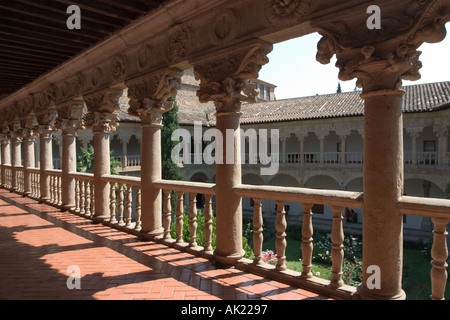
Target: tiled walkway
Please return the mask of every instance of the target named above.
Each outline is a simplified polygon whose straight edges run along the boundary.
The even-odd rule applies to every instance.
[[[191,255],[157,243],[141,241],[135,236],[109,228],[73,214],[62,212],[52,207],[4,190],[0,190],[0,299],[31,300],[39,299],[56,300],[84,299],[123,300],[145,299],[172,300],[207,300],[211,299],[234,300],[286,299],[290,300],[311,299],[327,299],[322,296],[235,269],[217,269],[208,260]],[[68,289],[67,283],[76,285],[78,280],[81,288]],[[78,278],[69,267],[76,266],[80,273]]]

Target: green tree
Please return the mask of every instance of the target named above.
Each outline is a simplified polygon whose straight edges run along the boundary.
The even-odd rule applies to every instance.
[[[166,180],[184,180],[177,163],[176,165],[172,160],[171,155],[172,151],[178,142],[171,140],[172,133],[179,128],[178,111],[178,107],[176,102],[174,98],[169,98],[168,100],[173,102],[173,108],[168,112],[164,114],[163,121],[163,126],[161,130],[161,149],[162,171],[162,178]]]
[[[93,146],[91,145],[90,145],[86,148],[81,148],[81,150],[82,154],[78,157],[77,166],[77,170],[78,172],[89,173],[93,173],[94,161],[94,154],[95,150]],[[111,162],[111,174],[118,174],[116,173],[115,168],[123,166],[122,165],[122,163],[118,160],[112,156],[113,151],[111,151],[110,164]]]

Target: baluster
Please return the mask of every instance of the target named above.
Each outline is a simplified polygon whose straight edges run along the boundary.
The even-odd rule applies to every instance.
[[[189,221],[190,221],[189,225],[190,235],[190,239],[189,246],[192,247],[196,247],[197,245],[196,239],[197,237],[196,232],[197,234],[197,204],[196,206],[197,201],[196,198],[197,194],[195,193],[191,193],[189,194],[190,200]]]
[[[304,278],[310,278],[313,276],[311,271],[312,265],[313,240],[312,236],[313,234],[312,217],[312,213],[311,209],[313,205],[311,204],[303,204],[304,211],[303,213],[302,236],[302,257],[303,265],[302,263],[303,268],[301,276]]]
[[[63,177],[59,176],[57,178],[57,184],[58,200],[58,206],[61,207],[62,207],[62,178]]]
[[[91,216],[91,190],[90,186],[91,182],[87,180],[85,182],[85,215],[87,216]]]
[[[126,188],[126,202],[125,221],[125,225],[127,228],[131,227],[131,223],[132,205],[132,185],[127,185]]]
[[[53,176],[51,176],[50,181],[50,200],[49,198],[50,204],[55,204],[55,177]]]
[[[136,222],[135,229],[136,231],[140,231],[142,229],[141,226],[141,191],[140,187],[137,187],[136,190],[136,201],[135,216]]]
[[[261,199],[253,199],[254,203],[253,229],[254,256],[255,256],[254,260],[254,264],[261,264],[262,261],[263,233],[263,219],[262,212]]]
[[[331,255],[332,257],[332,278],[330,283],[332,287],[336,288],[340,287],[344,285],[342,278],[342,268],[344,256],[343,244],[344,238],[343,223],[343,219],[342,212],[345,208],[332,206],[331,208],[333,213],[333,220],[331,237],[332,245]]]
[[[80,198],[80,192],[79,179],[75,179],[75,206],[74,211],[75,213],[79,213],[80,209],[80,204],[79,206]]]
[[[212,218],[212,196],[210,195],[205,195],[205,208],[204,212],[205,224],[204,229],[205,240],[204,251],[211,254],[213,253],[212,242],[212,234],[213,226],[212,228],[213,223]]]
[[[285,253],[287,244],[286,239],[286,235],[285,231],[287,226],[287,223],[285,217],[285,211],[284,207],[285,203],[284,201],[276,201],[277,209],[277,216],[275,224],[276,230],[277,231],[276,236],[276,240],[275,244],[276,248],[278,261],[277,260],[276,270],[281,271],[286,270],[286,258]]]
[[[171,218],[171,213],[172,209],[171,204],[171,191],[169,190],[164,190],[164,209],[163,213],[164,235],[164,239],[166,240],[170,240],[171,238],[170,232]]]
[[[82,180],[81,178],[80,183],[80,214],[83,215],[85,214],[85,180]]]
[[[112,184],[110,184],[110,222],[115,224],[116,222],[117,224],[116,213],[116,192],[115,187],[116,189],[116,184],[114,183]]]
[[[179,244],[184,242],[183,239],[183,225],[184,205],[184,192],[177,192],[178,199],[177,203],[176,214],[176,232],[177,238],[175,242]]]
[[[123,184],[119,184],[118,193],[118,206],[119,204],[118,211],[118,225],[123,227],[124,223],[124,186]]]
[[[90,185],[90,208],[91,216],[94,216],[95,214],[95,193],[94,182],[95,181],[91,180]]]
[[[433,259],[431,263],[432,267],[431,272],[432,294],[431,296],[432,300],[444,300],[444,296],[447,280],[448,275],[446,270],[447,266],[446,260],[448,259],[447,236],[446,225],[449,223],[449,219],[441,218],[437,218],[431,217],[434,224],[433,237],[433,243],[431,251],[432,259]]]

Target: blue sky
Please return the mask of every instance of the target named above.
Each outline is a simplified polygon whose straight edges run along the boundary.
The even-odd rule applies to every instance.
[[[274,45],[274,49],[269,55],[270,62],[261,69],[259,78],[264,81],[277,85],[275,93],[277,99],[284,99],[322,94],[335,93],[338,85],[338,70],[335,66],[335,57],[329,65],[323,65],[316,61],[315,57],[317,44],[320,39],[320,34],[312,34],[300,38],[287,41]],[[420,58],[423,64],[421,71],[422,79],[414,82],[404,81],[404,85],[426,83],[444,81],[450,81],[450,23],[446,25],[448,34],[445,40],[440,43],[434,44],[425,43],[418,49],[423,52]],[[341,82],[342,92],[354,91],[356,80]]]

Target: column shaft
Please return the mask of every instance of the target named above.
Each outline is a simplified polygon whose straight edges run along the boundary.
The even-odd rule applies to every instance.
[[[218,263],[226,265],[231,264],[242,258],[244,252],[242,248],[242,202],[240,197],[234,193],[233,187],[241,183],[241,166],[238,157],[240,157],[240,113],[230,112],[216,114],[217,122],[217,128],[222,134],[224,142],[223,145],[224,150],[222,164],[216,163],[216,245],[215,256]],[[230,153],[234,154],[233,159],[233,163],[227,163],[227,154],[230,158]],[[232,130],[234,135],[227,134],[227,130]],[[228,141],[232,139],[235,141]]]
[[[53,163],[52,142],[51,131],[48,129],[41,129],[40,138],[40,192],[41,194],[40,201],[43,202],[50,200],[50,177],[45,171],[53,168]]]
[[[95,151],[94,156],[94,186],[95,208],[95,213],[92,219],[96,222],[101,222],[106,219],[110,218],[109,204],[110,190],[109,182],[103,182],[101,176],[105,174],[110,174],[110,136],[109,132],[94,130],[94,147]]]
[[[363,262],[363,282],[357,289],[365,298],[386,299],[401,299],[406,296],[401,288],[403,248],[403,222],[402,215],[397,208],[397,201],[402,196],[403,180],[403,136],[402,113],[402,97],[404,92],[400,90],[384,90],[361,95],[365,99],[364,134],[364,204],[363,245],[364,249]],[[373,266],[379,267],[380,274],[374,276],[370,271]],[[374,287],[374,281],[379,283],[379,287]]]
[[[142,208],[142,213],[141,217],[142,221],[142,231],[143,233],[152,237],[161,235],[164,231],[162,225],[162,197],[161,190],[153,186],[154,182],[161,179],[162,175],[161,158],[161,125],[157,124],[142,124],[141,165],[141,179],[142,193],[143,195],[141,204]]]
[[[61,180],[63,188],[62,189],[62,210],[69,210],[75,207],[75,179],[70,177],[68,174],[77,170],[76,163],[76,139],[75,135],[73,131],[68,131],[63,129],[62,136],[62,146],[61,165],[62,173]]]

